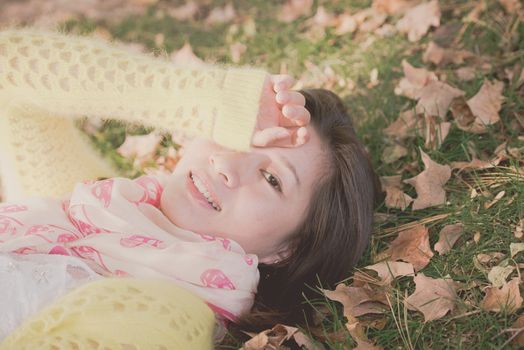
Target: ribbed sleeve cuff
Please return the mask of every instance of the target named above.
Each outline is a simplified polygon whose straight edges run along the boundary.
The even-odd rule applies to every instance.
[[[226,75],[223,88],[221,102],[222,107],[219,112],[215,121],[213,132],[213,140],[220,145],[236,150],[245,152],[249,151],[252,137],[256,124],[256,120],[259,109],[260,100],[264,82],[268,74],[266,71],[251,69],[229,69]]]

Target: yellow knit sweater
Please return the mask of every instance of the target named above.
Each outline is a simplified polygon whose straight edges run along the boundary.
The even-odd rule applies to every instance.
[[[118,172],[99,157],[73,125],[73,119],[83,116],[114,119],[136,123],[168,132],[178,131],[187,134],[205,136],[226,147],[242,151],[248,151],[255,124],[263,83],[268,73],[260,70],[177,67],[163,59],[141,54],[133,54],[97,39],[25,28],[0,31],[0,175],[3,184],[4,200],[11,201],[31,196],[61,196],[70,192],[80,180],[115,176]]]
[[[119,173],[95,152],[73,124],[73,119],[82,116],[113,119],[140,124],[169,132],[177,131],[192,135],[205,136],[224,146],[241,151],[248,151],[256,120],[263,83],[267,76],[267,72],[251,69],[186,68],[174,66],[164,59],[142,54],[134,54],[97,39],[29,28],[0,30],[0,178],[2,182],[4,201],[13,201],[30,196],[61,196],[70,192],[78,181],[115,176]],[[85,285],[62,298],[30,319],[0,345],[0,349],[211,349],[214,320],[212,311],[198,298],[167,281],[144,281],[133,279],[111,278]]]

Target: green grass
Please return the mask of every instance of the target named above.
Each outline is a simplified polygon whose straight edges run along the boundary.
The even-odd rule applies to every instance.
[[[328,28],[324,37],[312,39],[305,34],[307,16],[286,25],[275,20],[280,1],[233,1],[240,18],[237,22],[208,26],[202,23],[205,13],[211,9],[207,4],[197,21],[177,21],[166,15],[159,20],[154,6],[143,16],[132,16],[113,26],[86,19],[64,23],[64,28],[76,33],[90,32],[98,26],[105,27],[115,38],[130,42],[142,42],[149,50],[173,52],[189,41],[198,56],[209,62],[232,64],[228,45],[239,40],[248,47],[239,64],[258,66],[277,73],[284,64],[292,75],[299,77],[307,71],[306,60],[320,67],[330,66],[339,77],[353,80],[357,86],[352,91],[337,85],[332,89],[342,96],[380,175],[399,174],[407,164],[415,162],[419,173],[422,169],[418,149],[425,144],[421,138],[410,139],[407,143],[409,155],[391,164],[383,164],[380,159],[387,141],[381,129],[397,118],[399,111],[415,106],[415,101],[395,95],[393,90],[402,74],[400,63],[404,57],[413,65],[434,70],[434,65],[422,63],[422,54],[433,33],[416,43],[409,43],[405,36],[397,34],[384,38],[376,37],[372,44],[362,49],[362,44],[373,34],[361,33],[337,36]],[[395,282],[391,312],[385,314],[387,321],[383,329],[368,329],[368,337],[386,349],[497,349],[506,344],[509,334],[500,332],[511,326],[518,314],[489,313],[478,307],[484,295],[480,288],[488,285],[487,274],[474,266],[473,259],[478,253],[501,252],[509,256],[509,243],[520,241],[512,235],[512,226],[522,219],[524,204],[524,179],[514,179],[495,188],[473,184],[486,171],[478,170],[470,173],[469,184],[487,193],[470,200],[470,189],[455,176],[446,184],[448,205],[413,211],[409,208],[404,212],[382,206],[377,211],[390,214],[390,219],[376,226],[376,234],[359,267],[371,264],[374,255],[385,248],[394,237],[382,234],[382,230],[436,215],[450,213],[446,218],[429,224],[431,248],[438,239],[438,233],[445,224],[461,222],[466,226],[463,235],[449,254],[440,257],[436,251],[429,265],[421,271],[431,277],[450,276],[463,285],[459,291],[460,301],[454,313],[436,321],[424,323],[422,314],[404,310],[403,299],[414,291],[413,278],[401,278]],[[460,82],[454,74],[455,64],[438,69],[446,73],[449,83],[464,90],[468,99],[476,93],[485,79],[504,80],[504,70],[518,63],[524,66],[524,24],[514,15],[505,14],[498,1],[484,1],[487,8],[478,21],[465,24],[456,44],[485,58],[491,65],[487,72],[468,82]],[[425,150],[432,159],[440,163],[472,160],[466,146],[470,142],[478,153],[491,154],[498,145],[508,139],[510,147],[519,147],[523,151],[524,142],[519,141],[514,114],[524,115],[523,90],[505,81],[505,102],[500,113],[502,121],[483,135],[468,134],[455,127],[438,150]],[[114,152],[123,141],[126,132],[142,134],[149,131],[109,121],[91,140],[130,177],[141,173],[141,169],[134,169],[131,163]],[[440,23],[459,22],[471,10],[476,2],[443,0],[441,6],[443,15]],[[328,308],[330,316],[323,327],[328,331],[345,329],[340,305],[320,298],[310,303]],[[322,5],[329,11],[339,13],[347,9],[354,11],[370,6],[371,1],[346,0],[342,1],[316,1],[314,7]],[[378,68],[380,84],[372,89],[365,88],[372,68]],[[342,341],[325,343],[328,348],[341,349],[347,344],[354,345],[348,334]],[[499,202],[488,209],[483,206],[502,190],[507,192]],[[155,47],[154,35],[162,32],[166,38],[163,47]],[[249,17],[254,20],[256,31],[254,35],[242,20]],[[416,198],[414,190],[406,185],[406,193]],[[516,263],[524,263],[523,254],[515,258]],[[480,232],[480,240],[476,243],[473,239],[476,232]],[[403,172],[403,179],[417,174]],[[505,166],[518,166],[514,160]]]

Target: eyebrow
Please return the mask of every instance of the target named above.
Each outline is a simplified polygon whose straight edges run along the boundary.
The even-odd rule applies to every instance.
[[[293,174],[298,186],[300,186],[301,183],[299,178],[297,174],[296,168],[294,166],[287,158],[282,155],[278,155],[277,157],[279,161],[281,161]]]

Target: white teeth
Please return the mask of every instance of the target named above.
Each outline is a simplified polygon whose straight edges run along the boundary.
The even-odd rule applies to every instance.
[[[218,211],[220,211],[221,210],[218,205],[213,200],[210,194],[205,187],[200,181],[197,177],[196,179],[192,174],[191,177],[194,183],[197,188],[205,197],[212,206]]]

